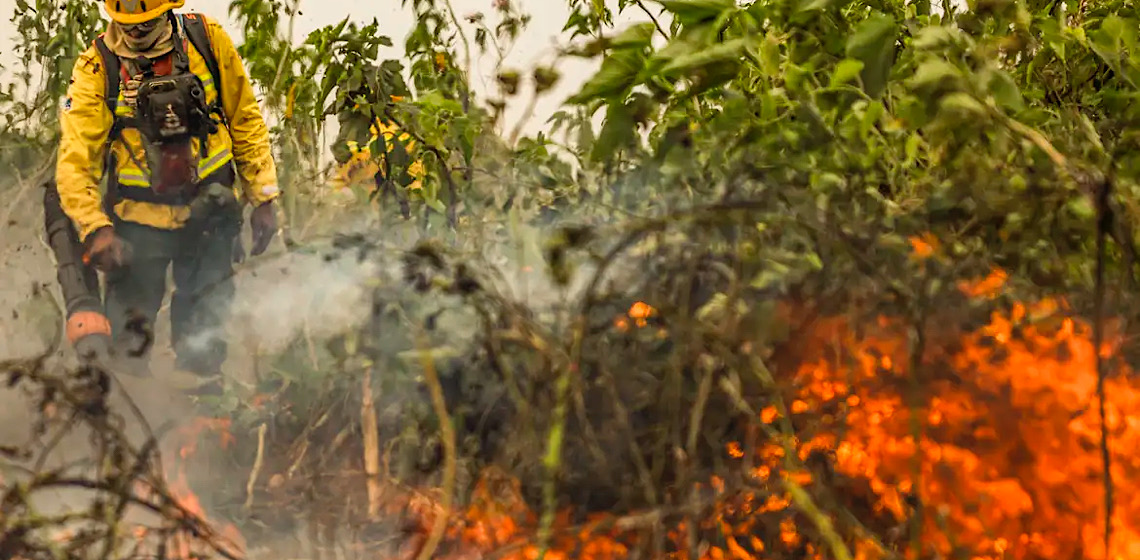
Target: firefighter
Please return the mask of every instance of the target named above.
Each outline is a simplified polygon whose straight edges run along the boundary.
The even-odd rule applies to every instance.
[[[401,131],[396,125],[378,118],[370,119],[368,115],[349,105],[337,115],[339,127],[337,135],[332,146],[333,155],[338,167],[332,181],[332,186],[339,190],[345,190],[355,186],[370,190],[376,188],[376,177],[378,173],[383,177],[383,160],[372,156],[369,146],[383,135],[387,152],[392,153],[398,142],[406,153],[411,154],[415,152],[416,144],[409,134]],[[407,174],[410,181],[400,186],[410,191],[420,189],[424,171],[421,161],[417,160],[408,165]],[[403,97],[392,96],[393,102],[399,102]]]
[[[174,289],[170,304],[171,336],[176,369],[191,375],[191,395],[218,394],[222,388],[221,371],[228,350],[224,330],[234,293],[233,267],[245,203],[253,207],[249,218],[252,234],[251,256],[263,253],[278,229],[275,201],[279,193],[267,129],[242,62],[230,37],[217,22],[198,13],[175,13],[185,0],[105,0],[104,7],[111,20],[106,30],[75,62],[62,114],[56,180],[61,207],[73,223],[85,250],[84,259],[101,271],[105,280],[105,309],[120,366],[145,374],[144,352],[165,293],[168,269],[172,270]]]

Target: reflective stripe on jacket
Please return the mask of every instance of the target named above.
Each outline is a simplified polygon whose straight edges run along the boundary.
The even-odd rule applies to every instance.
[[[416,143],[407,132],[400,132],[399,128],[393,124],[374,123],[370,128],[371,136],[369,143],[362,146],[355,140],[346,140],[345,144],[351,157],[339,167],[332,181],[334,187],[341,188],[352,184],[367,183],[373,182],[375,174],[383,170],[371,156],[369,146],[376,141],[380,134],[383,134],[388,152],[393,151],[393,140],[397,138],[409,154],[415,150]],[[411,190],[421,188],[421,180],[424,175],[424,169],[421,161],[417,159],[410,164],[407,170],[413,181],[407,188]]]
[[[104,163],[104,148],[112,123],[112,117],[103,99],[106,75],[97,48],[92,44],[77,60],[73,68],[67,101],[61,114],[61,137],[56,175],[62,208],[75,223],[81,240],[98,228],[112,224],[104,209],[99,183]],[[197,139],[192,140],[192,155],[198,158],[198,174],[203,178],[221,169],[231,161],[235,163],[244,199],[257,206],[278,196],[276,167],[272,157],[268,131],[241,60],[229,36],[215,20],[204,17],[224,89],[221,93],[222,108],[229,122],[229,129],[221,125],[216,133],[210,135],[203,151]],[[150,188],[148,163],[139,132],[127,128],[112,145],[111,152],[117,169],[109,170],[124,187]],[[189,207],[122,198],[115,204],[114,212],[123,220],[163,229],[177,229],[184,225],[189,215]],[[207,103],[214,103],[219,92],[203,58],[183,36],[192,71],[203,81]],[[121,86],[116,111],[117,116],[132,116],[133,110],[125,104]]]

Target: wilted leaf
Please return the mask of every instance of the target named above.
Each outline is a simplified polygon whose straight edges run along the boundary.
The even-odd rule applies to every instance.
[[[561,76],[559,72],[553,67],[545,66],[541,66],[534,69],[532,76],[535,86],[536,93],[541,93],[547,91],[555,85]]]

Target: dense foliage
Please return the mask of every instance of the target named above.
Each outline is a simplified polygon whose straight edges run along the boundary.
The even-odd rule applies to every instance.
[[[245,30],[241,52],[267,110],[286,194],[290,250],[379,263],[368,319],[320,342],[307,337],[260,364],[252,391],[237,385],[210,410],[232,420],[234,481],[209,498],[252,540],[293,528],[301,510],[327,541],[346,531],[373,545],[377,531],[408,533],[390,552],[532,551],[592,557],[875,558],[1116,558],[1140,554],[1136,413],[1140,388],[1128,377],[1134,300],[1140,160],[1137,139],[1140,31],[1132,2],[980,0],[962,8],[951,3],[818,0],[571,0],[564,57],[597,58],[601,66],[534,137],[502,119],[506,103],[547,95],[559,78],[557,65],[514,70],[501,61],[530,19],[508,0],[495,1],[493,13],[459,17],[446,0],[404,0],[418,18],[399,59],[379,60],[380,47],[393,45],[380,25],[342,22],[296,40],[290,35],[300,1],[235,0],[229,12]],[[53,119],[69,62],[98,28],[98,14],[87,2],[19,5],[26,101],[11,88],[4,97],[3,166],[26,170],[50,153]],[[319,149],[330,117],[347,110],[396,124],[417,141],[411,151],[379,141],[371,148],[385,172],[372,191],[346,202],[325,186],[331,169]],[[473,56],[496,56],[498,95],[481,100],[469,88]],[[406,507],[417,489],[441,487],[444,512]],[[266,473],[254,507],[244,507],[246,474],[254,463]],[[350,236],[334,234],[353,211],[378,222]],[[394,185],[418,159],[428,173],[420,189]],[[614,13],[637,9],[648,21],[614,30]],[[523,271],[540,252],[547,273]],[[500,510],[516,513],[502,537]],[[417,239],[413,250],[392,239],[405,234]],[[539,299],[522,286],[543,286]]]

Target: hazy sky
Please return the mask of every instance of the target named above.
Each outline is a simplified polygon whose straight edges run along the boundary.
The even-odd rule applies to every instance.
[[[337,22],[347,16],[358,23],[368,23],[375,17],[379,20],[382,32],[393,39],[394,46],[381,53],[383,58],[395,58],[401,54],[403,41],[412,26],[414,19],[410,7],[402,8],[400,0],[384,0],[377,2],[362,2],[351,0],[301,0],[300,14],[295,21],[294,39],[299,42],[312,30]],[[508,65],[517,67],[525,73],[539,62],[551,61],[557,41],[566,42],[561,32],[569,11],[564,0],[511,0],[532,16],[530,24],[506,59]],[[558,65],[564,78],[554,90],[538,103],[534,118],[524,130],[532,133],[542,128],[544,120],[557,110],[562,100],[574,92],[596,68],[597,62],[569,58]],[[240,42],[237,22],[229,20],[227,10],[229,0],[188,0],[182,10],[201,12],[218,19],[233,36],[236,42]],[[14,61],[11,46],[14,30],[9,20],[15,9],[16,0],[0,0],[0,64],[9,65]],[[484,91],[494,91],[493,67],[494,58],[488,57],[473,63],[474,87],[482,99]],[[493,27],[493,0],[451,0],[459,17],[472,12],[484,12]],[[512,126],[518,119],[528,98],[520,97],[508,106],[507,121]],[[646,19],[643,13],[631,8],[619,18],[618,27]],[[464,22],[470,39],[473,35],[472,28]]]

